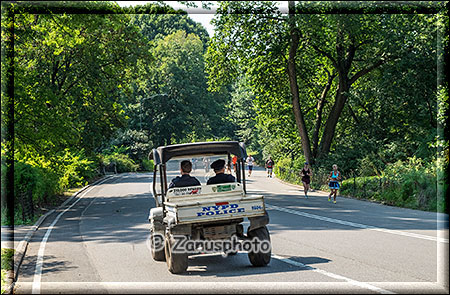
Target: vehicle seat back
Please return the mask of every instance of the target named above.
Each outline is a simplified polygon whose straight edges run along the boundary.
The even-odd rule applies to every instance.
[[[202,185],[185,187],[175,187],[168,190],[166,195],[167,197],[167,201],[173,201],[179,199],[185,199],[188,197],[201,197],[225,195],[243,195],[244,193],[243,188],[241,184],[236,182],[231,183],[217,184],[206,185]]]

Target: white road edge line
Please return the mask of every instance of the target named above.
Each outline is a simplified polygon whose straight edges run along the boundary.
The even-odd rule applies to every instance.
[[[361,282],[345,277],[332,273],[319,269],[311,267],[296,261],[276,255],[277,254],[272,254],[271,257],[289,264],[319,273],[326,276],[336,279],[345,281],[353,285],[361,288],[368,289],[383,294],[396,294],[396,293],[380,288],[364,282]],[[190,256],[192,257],[200,257],[213,256],[222,255],[222,253],[218,252],[217,253],[201,254],[195,255]],[[151,239],[147,238],[147,246],[150,250],[150,240]],[[243,253],[248,254],[244,251],[237,251],[241,254]],[[188,267],[191,269],[192,271],[192,267]]]
[[[36,264],[35,272],[33,280],[32,290],[32,294],[40,294],[41,277],[42,273],[43,260],[45,248],[46,243],[54,226],[58,221],[63,214],[69,210],[76,204],[90,191],[98,185],[112,178],[107,178],[88,189],[84,192],[82,194],[76,201],[72,203],[72,205],[67,208],[56,217],[49,227],[40,244],[40,247],[38,253]]]
[[[396,294],[396,293],[380,288],[364,282],[360,282],[343,276],[332,273],[319,269],[309,266],[293,260],[279,256],[275,254],[270,255],[274,258],[284,262],[295,266],[304,268],[321,274],[338,280],[343,280],[353,285],[361,288],[368,289],[381,294]]]
[[[444,238],[428,236],[424,235],[406,232],[401,231],[375,227],[373,226],[350,222],[332,218],[325,217],[313,214],[303,212],[299,211],[276,206],[274,205],[270,205],[266,203],[266,208],[297,215],[301,216],[320,220],[333,223],[336,223],[349,226],[376,231],[388,233],[398,235],[410,237],[438,242],[443,243],[449,243],[449,240]]]

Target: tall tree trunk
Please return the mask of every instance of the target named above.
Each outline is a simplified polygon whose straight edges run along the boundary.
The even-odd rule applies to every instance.
[[[317,104],[317,110],[314,130],[313,135],[313,156],[315,159],[318,155],[319,131],[321,126],[323,109],[325,105],[326,101],[326,97],[331,87],[333,81],[336,76],[336,73],[330,74],[327,70],[328,76],[328,80],[323,91],[322,91],[321,95]]]
[[[347,99],[350,88],[350,85],[346,70],[343,72],[339,71],[339,85],[336,93],[336,97],[335,102],[332,108],[328,118],[326,122],[325,128],[321,139],[320,146],[320,151],[318,157],[323,156],[328,154],[330,150],[332,141],[334,137],[336,126]]]
[[[327,155],[329,153],[332,141],[334,137],[335,132],[337,123],[348,97],[348,95],[352,85],[356,80],[372,71],[380,66],[386,62],[386,60],[381,59],[374,64],[358,72],[350,78],[348,76],[349,71],[351,67],[351,59],[349,62],[348,58],[344,63],[337,63],[342,65],[342,67],[338,68],[339,76],[339,86],[336,93],[336,97],[335,102],[327,120],[323,134],[320,144],[320,150],[318,156],[319,157]],[[349,56],[353,57],[354,53],[354,47],[350,45],[348,57]]]
[[[318,156],[319,157],[327,155],[330,151],[331,146],[335,133],[337,124],[348,97],[351,86],[356,80],[382,65],[388,60],[382,58],[373,64],[357,72],[351,77],[347,76],[349,75],[353,60],[358,46],[355,46],[355,41],[350,35],[349,38],[351,41],[348,47],[344,46],[345,33],[339,25],[338,25],[336,49],[337,59],[335,60],[329,55],[324,55],[331,60],[339,75],[339,85],[336,94],[335,102],[327,120],[320,144],[320,150]]]
[[[308,135],[303,115],[301,109],[299,101],[299,93],[297,81],[296,67],[295,58],[299,43],[299,33],[298,29],[295,24],[295,1],[289,1],[289,17],[290,33],[291,41],[289,50],[288,71],[290,89],[292,96],[292,105],[297,127],[299,131],[300,139],[301,137],[302,147],[306,161],[312,164],[314,160],[312,156],[309,138]]]

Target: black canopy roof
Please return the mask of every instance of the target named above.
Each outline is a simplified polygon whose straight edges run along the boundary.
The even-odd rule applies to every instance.
[[[230,153],[236,155],[239,159],[247,157],[246,151],[244,143],[242,143],[235,141],[219,141],[217,142],[204,142],[181,144],[172,145],[166,146],[162,146],[152,150],[149,156],[150,159],[153,159],[155,164],[166,163],[170,159],[174,157],[183,156],[189,156],[205,154],[210,154],[217,155]]]

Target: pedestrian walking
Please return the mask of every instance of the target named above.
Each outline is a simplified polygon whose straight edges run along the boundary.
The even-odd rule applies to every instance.
[[[196,172],[195,171],[197,167],[197,163],[198,159],[197,158],[193,158],[191,159],[192,165],[192,172]]]
[[[308,163],[306,162],[305,161],[303,169],[301,171],[302,181],[304,189],[304,192],[305,198],[309,198],[307,194],[310,188],[310,185],[312,173]]]
[[[330,174],[328,178],[329,182],[329,187],[331,190],[331,192],[329,196],[328,197],[328,201],[331,201],[331,196],[334,196],[333,199],[334,204],[336,204],[336,200],[337,192],[338,191],[340,187],[339,182],[341,179],[341,174],[338,170],[338,168],[336,164],[335,163],[332,167],[333,169]]]
[[[254,158],[249,154],[247,158],[246,157],[246,162],[248,166],[248,177],[250,177],[252,173],[253,167]]]
[[[237,167],[237,157],[235,154],[232,159],[232,163],[234,172],[236,175]]]
[[[274,163],[274,162],[271,158],[271,156],[269,156],[269,157],[265,164],[265,168],[267,169],[267,177],[268,177],[272,178],[272,174]]]
[[[204,168],[206,173],[209,172],[210,168],[210,159],[208,157],[204,157],[202,161],[204,166]]]

